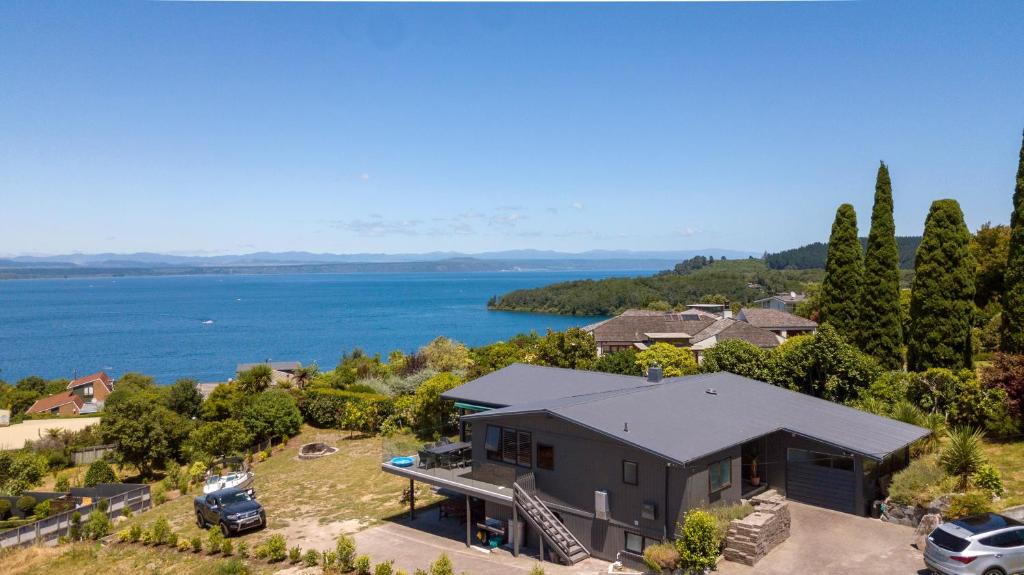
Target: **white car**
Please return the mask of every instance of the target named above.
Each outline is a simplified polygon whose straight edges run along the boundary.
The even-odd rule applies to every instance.
[[[942,524],[929,535],[924,556],[925,566],[934,573],[942,575],[1011,575],[1024,572],[1024,525],[1013,519],[994,513],[987,513]]]

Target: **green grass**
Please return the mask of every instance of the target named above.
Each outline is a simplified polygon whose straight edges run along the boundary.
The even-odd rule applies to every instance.
[[[985,442],[984,449],[985,455],[989,463],[995,467],[1001,474],[1005,492],[1001,500],[995,504],[998,510],[1024,504],[1024,440],[1015,442]]]
[[[83,575],[136,575],[140,573],[155,575],[198,575],[216,573],[220,566],[227,563],[228,559],[201,554],[181,553],[166,547],[152,548],[139,545],[99,545],[95,543],[78,543],[51,548],[33,547],[4,552],[0,557],[5,575],[49,575],[55,573],[73,573]],[[275,567],[250,559],[246,564],[251,575],[260,575],[273,572]]]
[[[749,504],[736,503],[729,505],[716,505],[708,508],[707,511],[715,518],[720,540],[724,541],[725,535],[727,534],[731,521],[741,519],[754,512],[753,506]]]

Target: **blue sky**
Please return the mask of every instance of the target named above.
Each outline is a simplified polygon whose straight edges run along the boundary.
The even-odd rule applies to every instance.
[[[383,5],[5,1],[0,13],[0,253],[124,252],[223,253],[294,250],[342,252],[478,251],[498,249],[780,249],[826,238],[838,203],[854,203],[865,236],[877,162],[884,158],[893,174],[898,234],[919,234],[931,200],[948,196],[961,200],[969,226],[1007,221],[1024,116],[1024,2],[885,2],[744,4]]]

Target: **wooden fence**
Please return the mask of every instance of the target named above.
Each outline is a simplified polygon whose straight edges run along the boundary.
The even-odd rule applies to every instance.
[[[121,516],[127,508],[134,513],[151,508],[150,485],[141,485],[136,489],[112,496],[29,524],[0,533],[0,549],[38,544],[50,546],[56,545],[61,537],[68,534],[71,526],[71,517],[76,511],[80,514],[82,523],[86,522],[91,514],[97,507],[100,501],[107,500],[108,507],[106,512],[111,519]]]
[[[74,465],[79,466],[88,465],[103,458],[108,453],[113,453],[115,445],[99,445],[76,450],[72,454],[72,458]]]

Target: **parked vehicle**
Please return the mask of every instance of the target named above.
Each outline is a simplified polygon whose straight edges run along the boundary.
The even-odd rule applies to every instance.
[[[194,504],[197,524],[204,529],[214,525],[218,526],[226,537],[248,530],[264,527],[266,523],[266,517],[264,509],[255,499],[255,492],[251,489],[229,488],[195,497]]]
[[[924,556],[925,566],[934,573],[942,575],[1008,575],[1024,572],[1024,524],[1010,518],[994,513],[987,513],[942,524],[929,535]]]
[[[252,486],[254,479],[254,473],[250,471],[237,471],[221,475],[211,475],[206,478],[203,487],[204,494],[209,494],[227,488],[236,488],[244,490]]]

